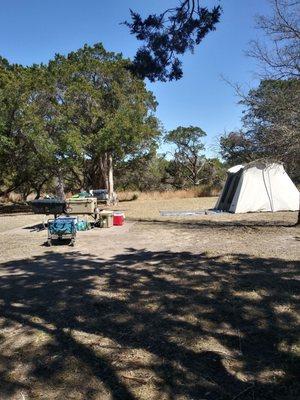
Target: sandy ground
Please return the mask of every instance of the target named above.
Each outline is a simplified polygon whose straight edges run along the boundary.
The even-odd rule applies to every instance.
[[[124,226],[79,232],[75,248],[63,244],[45,248],[46,231],[37,229],[43,217],[35,215],[0,215],[0,379],[0,399],[73,399],[78,400],[95,399],[165,400],[299,399],[300,391],[297,379],[299,358],[297,301],[299,297],[300,230],[293,225],[297,217],[296,213],[272,213],[237,215],[223,214],[181,218],[161,217],[158,210],[198,210],[213,207],[215,198],[123,202],[116,208],[125,210],[128,218]]]

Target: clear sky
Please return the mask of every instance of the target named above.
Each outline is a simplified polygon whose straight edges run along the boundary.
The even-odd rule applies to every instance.
[[[255,77],[256,63],[244,55],[250,40],[257,38],[261,33],[255,29],[254,15],[269,13],[270,8],[268,0],[204,0],[203,4],[209,6],[220,3],[223,8],[223,14],[215,32],[209,34],[193,55],[189,54],[184,57],[184,77],[180,81],[163,83],[147,83],[149,89],[153,91],[159,103],[157,115],[167,130],[186,125],[198,125],[208,134],[207,140],[208,154],[214,155],[214,146],[219,135],[223,133],[240,127],[241,107],[237,105],[237,99],[232,89],[221,79],[221,75],[248,88],[258,83]],[[66,54],[81,47],[84,43],[91,44],[102,42],[107,50],[121,52],[127,57],[133,57],[137,48],[141,44],[129,33],[128,28],[119,23],[129,18],[129,8],[146,15],[150,12],[157,12],[178,4],[178,0],[6,0],[0,0],[0,54],[11,62],[27,65],[34,63],[47,62],[56,53]]]

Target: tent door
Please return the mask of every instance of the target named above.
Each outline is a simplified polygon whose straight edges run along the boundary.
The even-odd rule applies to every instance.
[[[241,170],[236,173],[230,173],[228,176],[222,195],[218,209],[225,211],[229,211],[231,204],[242,174],[243,170]]]

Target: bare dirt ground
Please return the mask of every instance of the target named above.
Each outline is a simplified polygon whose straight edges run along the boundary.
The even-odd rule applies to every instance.
[[[123,227],[79,232],[75,249],[64,244],[45,248],[46,231],[35,229],[43,217],[34,215],[0,215],[0,400],[44,399],[105,400],[111,399],[130,400],[219,400],[298,399],[300,395],[299,374],[299,313],[297,309],[299,298],[300,230],[295,227],[296,213],[274,213],[235,215],[228,214],[178,218],[160,217],[158,210],[187,210],[210,208],[216,199],[207,198],[119,203],[118,209],[125,209],[129,219]]]

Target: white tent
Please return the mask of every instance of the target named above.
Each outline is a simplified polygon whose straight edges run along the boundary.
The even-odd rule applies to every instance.
[[[235,166],[229,169],[227,179],[224,187],[215,207],[216,209],[236,213],[240,213],[264,211],[283,211],[288,210],[295,211],[299,210],[299,192],[294,184],[284,169],[283,165],[278,163],[257,162],[248,163],[246,166],[240,165]]]

